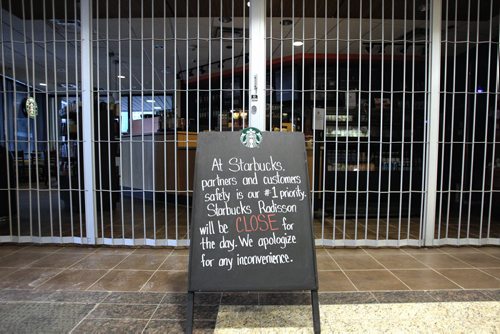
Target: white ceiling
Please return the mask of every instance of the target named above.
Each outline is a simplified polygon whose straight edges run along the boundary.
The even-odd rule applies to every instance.
[[[248,18],[234,18],[231,22],[221,23],[218,18],[149,18],[133,19],[94,19],[93,36],[94,86],[104,90],[110,89],[157,90],[173,89],[176,73],[180,73],[183,80],[186,76],[186,70],[195,69],[201,64],[206,71],[208,63],[213,63],[212,72],[220,71],[216,63],[225,58],[224,68],[241,67],[244,61],[243,55],[248,53],[248,36],[223,39],[214,36],[216,29],[222,27],[232,30],[248,28]],[[43,20],[23,21],[2,9],[2,35],[0,60],[1,70],[5,75],[49,91],[60,90],[60,84],[76,84],[80,81],[79,46],[79,32]],[[267,19],[267,59],[274,59],[300,53],[368,54],[370,50],[367,46],[370,40],[377,45],[384,39],[385,54],[390,54],[394,43],[394,54],[401,54],[403,50],[403,37],[414,30],[425,32],[426,22],[422,21],[349,19],[296,18],[290,26],[282,26],[279,18]],[[448,29],[443,29],[443,37],[451,41],[461,41],[476,41],[478,36],[480,41],[489,41],[490,28],[498,40],[498,16],[491,22],[472,22],[469,27],[466,22],[448,23]],[[421,55],[426,36],[417,34],[415,52]],[[303,47],[292,47],[293,40],[304,40]],[[466,43],[459,43],[459,53],[466,48]],[[49,84],[46,88],[40,86],[41,81]],[[124,75],[125,79],[117,79],[118,74]],[[413,47],[406,52],[412,53]]]

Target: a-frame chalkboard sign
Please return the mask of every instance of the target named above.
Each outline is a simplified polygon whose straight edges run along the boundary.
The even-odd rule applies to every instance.
[[[198,292],[311,290],[311,299],[315,334],[320,332],[319,310],[317,290],[318,286],[309,191],[309,182],[304,137],[302,133],[261,132],[253,128],[248,128],[240,132],[208,132],[199,134],[196,153],[189,270],[187,321],[187,332],[192,333],[194,293]]]

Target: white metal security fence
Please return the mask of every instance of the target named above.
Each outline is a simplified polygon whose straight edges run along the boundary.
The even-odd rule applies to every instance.
[[[435,244],[500,244],[500,148],[499,59],[499,24],[500,4],[496,1],[443,1],[443,53],[441,93],[442,109],[439,136],[439,171],[435,237]]]
[[[305,133],[317,244],[332,246],[385,246],[499,243],[498,218],[498,89],[498,4],[493,0],[470,1],[382,0],[335,1],[307,0],[166,0],[1,0],[0,64],[1,68],[0,120],[0,181],[0,241],[167,246],[188,245],[196,134],[202,131],[237,131],[249,125],[251,98],[265,77],[265,126],[267,131],[300,131]],[[39,114],[30,116],[25,106],[26,97],[35,97]],[[266,50],[250,50],[250,40],[264,39]],[[266,63],[261,72],[249,68],[265,55]]]
[[[1,45],[0,55],[2,92],[1,119],[1,201],[0,241],[22,242],[63,242],[86,243],[85,217],[79,214],[82,201],[83,185],[79,177],[82,173],[80,153],[82,146],[81,132],[74,130],[81,126],[81,115],[78,111],[81,105],[80,38],[79,6],[77,1],[22,1],[2,0],[0,41]],[[31,114],[26,100],[33,97],[38,107],[37,114]],[[76,117],[68,120],[63,113],[67,109],[74,109]]]
[[[341,246],[388,246],[421,245],[425,205],[426,127],[428,95],[430,17],[429,4],[421,1],[386,1],[382,0],[362,1],[291,1],[269,0],[269,19],[268,50],[272,65],[269,72],[269,123],[271,129],[282,129],[286,126],[305,132],[307,142],[315,221],[315,229],[319,244]]]
[[[246,109],[246,85],[244,67],[248,60],[248,8],[245,1],[120,1],[98,0],[93,3],[94,22],[93,27],[93,95],[100,97],[94,99],[95,114],[100,116],[94,122],[95,153],[96,225],[97,242],[106,244],[149,245],[188,245],[194,163],[197,134],[202,131],[223,131],[235,129],[235,122],[246,119],[233,117]]]

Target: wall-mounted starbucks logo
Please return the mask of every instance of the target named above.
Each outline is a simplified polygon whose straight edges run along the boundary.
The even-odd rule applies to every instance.
[[[256,128],[250,127],[243,130],[242,131],[240,137],[240,142],[245,146],[249,148],[254,148],[259,147],[263,137],[261,131]]]
[[[27,116],[33,118],[34,118],[37,116],[38,110],[37,104],[34,98],[32,97],[28,97],[26,100],[25,104],[25,108]]]

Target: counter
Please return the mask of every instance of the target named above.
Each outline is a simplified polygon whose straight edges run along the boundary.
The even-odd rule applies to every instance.
[[[121,185],[125,188],[149,192],[156,191],[172,191],[176,190],[182,193],[186,191],[189,178],[189,190],[192,190],[196,149],[197,136],[197,132],[190,132],[180,131],[176,133],[172,132],[138,135],[134,135],[126,137],[122,137],[122,170]],[[313,155],[312,147],[307,147],[307,152],[308,168],[311,188],[312,186]],[[175,182],[175,170],[177,173],[177,189]],[[177,140],[174,139],[177,134]]]

